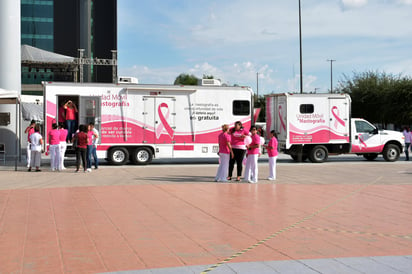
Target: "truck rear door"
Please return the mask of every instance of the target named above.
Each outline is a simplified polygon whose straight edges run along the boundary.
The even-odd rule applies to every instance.
[[[100,132],[101,132],[101,97],[99,96],[80,96],[79,105],[79,125],[82,124],[87,125],[92,122],[93,123],[94,123],[96,129]]]
[[[345,97],[339,97],[335,98],[329,98],[329,106],[330,112],[329,117],[329,142],[333,143],[345,141],[343,142],[349,142],[349,130],[350,124],[348,119],[349,115],[349,109],[348,102]]]

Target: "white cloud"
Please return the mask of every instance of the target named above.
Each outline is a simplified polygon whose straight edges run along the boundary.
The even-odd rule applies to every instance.
[[[355,8],[359,8],[364,6],[368,4],[368,0],[341,0],[341,4],[342,4],[344,8],[350,8],[348,9]]]

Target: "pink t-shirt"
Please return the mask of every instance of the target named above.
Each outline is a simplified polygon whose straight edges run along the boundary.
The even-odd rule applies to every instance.
[[[31,134],[33,134],[35,132],[34,128],[31,128],[28,132],[28,142],[31,142],[30,138]]]
[[[88,131],[87,136],[88,134],[88,145],[93,145],[93,131]]]
[[[251,136],[252,141],[250,145],[260,145],[260,136],[257,134],[255,134]],[[257,148],[253,148],[249,150],[248,149],[248,153],[249,155],[256,154],[260,154],[260,149],[258,146]]]
[[[66,120],[73,120],[77,119],[75,117],[75,109],[73,108],[69,108],[69,106],[66,110]]]
[[[272,147],[272,149],[267,149],[268,153],[269,158],[270,157],[274,157],[278,156],[278,152],[277,148],[278,146],[278,142],[276,138],[274,137],[272,137],[269,142],[268,145],[268,147]]]
[[[240,129],[242,130],[233,131],[231,135],[232,136],[231,141],[232,148],[241,149],[247,150],[244,142],[244,137],[250,133],[246,130],[244,129]],[[243,134],[243,138],[242,136]]]
[[[56,129],[52,129],[54,130],[49,131],[49,144],[52,145],[58,145],[60,142],[60,131]]]
[[[219,135],[218,139],[219,143],[219,153],[225,154],[229,154],[230,152],[230,150],[227,144],[228,141],[230,144],[231,138],[231,137],[227,132],[223,132]]]
[[[68,134],[68,130],[66,129],[61,129],[59,130],[60,134],[60,142],[66,142],[66,138]]]

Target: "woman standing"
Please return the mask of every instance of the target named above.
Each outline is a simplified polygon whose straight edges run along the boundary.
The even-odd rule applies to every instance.
[[[65,127],[64,123],[59,123],[60,139],[60,147],[59,145],[60,150],[60,154],[59,169],[62,170],[66,169],[64,165],[64,158],[67,147],[66,139],[68,134],[68,132],[65,128]]]
[[[60,132],[56,123],[52,123],[52,128],[53,129],[48,132],[48,140],[50,145],[49,148],[50,157],[51,169],[53,171],[60,170],[59,166],[60,160]]]
[[[257,133],[257,129],[256,126],[252,126],[250,130],[252,135],[251,136],[252,141],[251,141],[250,145],[247,146],[247,153],[248,151],[245,169],[245,173],[244,180],[250,183],[257,183],[258,179],[258,159],[260,152],[260,144],[261,142],[260,137]]]
[[[79,125],[79,131],[75,136],[73,140],[77,142],[76,153],[76,172],[79,172],[80,166],[80,158],[81,158],[83,166],[84,171],[85,173],[87,169],[86,156],[88,142],[87,127],[88,126],[83,125]]]
[[[42,149],[43,139],[40,133],[40,127],[37,123],[34,127],[34,133],[30,135],[30,139],[31,145],[30,144],[31,150],[31,160],[28,171],[30,172],[32,169],[32,167],[36,167],[36,171],[38,172],[42,171],[40,170],[41,158],[41,153]]]
[[[231,180],[232,178],[233,171],[235,162],[236,162],[237,168],[237,177],[236,181],[240,181],[240,179],[242,172],[242,164],[244,156],[245,156],[246,148],[244,141],[244,138],[250,133],[248,132],[243,127],[241,121],[236,121],[234,127],[231,131],[231,144],[234,156],[230,160],[229,164],[229,168],[227,180]]]
[[[228,132],[229,132],[229,125],[225,124],[222,127],[222,132],[219,136],[218,138],[219,146],[219,159],[220,161],[216,176],[215,177],[215,182],[227,182],[228,170],[229,164],[229,160],[234,156],[230,142],[231,138],[231,137]]]
[[[64,104],[64,108],[66,111],[65,116],[68,133],[66,141],[69,142],[71,142],[72,138],[72,136],[75,132],[76,118],[76,114],[78,111],[76,105],[70,100],[69,100]]]
[[[268,153],[269,159],[269,175],[268,180],[276,180],[276,162],[278,154],[278,149],[277,151],[278,143],[276,136],[277,137],[274,129],[270,133],[270,139],[268,144],[266,147]]]

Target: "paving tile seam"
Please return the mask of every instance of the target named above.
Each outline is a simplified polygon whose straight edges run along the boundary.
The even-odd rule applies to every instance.
[[[297,227],[303,223],[313,218],[337,204],[338,204],[362,192],[362,191],[370,186],[375,184],[382,179],[382,175],[366,185],[361,186],[349,193],[325,206],[325,207],[319,209],[313,213],[299,220],[293,224],[278,231],[250,246],[215,264],[202,271],[201,274],[205,274],[212,271],[218,267],[229,262],[235,258],[240,256],[251,250],[252,250],[270,240],[285,232]]]
[[[5,201],[1,211],[0,218],[0,237],[3,233],[3,228],[5,220],[4,219],[5,212],[10,200],[10,195],[11,197],[12,190],[9,190],[8,192],[6,201]]]
[[[95,239],[92,238],[91,233],[86,223],[84,218],[79,209],[75,200],[75,196],[76,194],[75,192],[71,197],[72,204],[74,209],[82,224],[83,228],[87,234],[89,242],[90,240],[92,244],[95,251],[95,254],[97,254],[97,258],[98,257],[101,264],[106,270],[104,271],[108,271],[108,267],[104,261],[101,252],[98,250]]]
[[[27,192],[26,196],[27,202],[27,206],[25,211],[26,217],[25,225],[25,229],[23,243],[21,259],[20,268],[22,270],[24,270],[24,261],[26,245],[27,240],[28,230],[29,217],[30,201],[31,193],[29,192]]]
[[[87,188],[87,189],[89,193],[93,198],[101,209],[104,214],[110,222],[114,228],[118,231],[119,234],[126,244],[134,254],[137,259],[144,265],[147,267],[147,265],[144,261],[143,259],[138,253],[130,244],[127,238],[121,230],[115,223],[113,220],[104,208],[99,201],[91,191],[90,187]]]
[[[298,228],[308,230],[317,231],[330,232],[335,233],[354,234],[365,235],[374,236],[385,237],[396,238],[401,239],[412,240],[412,234],[406,235],[399,235],[387,233],[375,232],[357,231],[328,228],[310,227],[295,227]]]
[[[168,249],[171,254],[174,254],[175,258],[183,265],[187,265],[187,264],[169,245],[169,244],[164,241],[159,239],[159,243],[160,242]],[[160,218],[162,219],[175,229],[178,230],[180,229],[173,224],[168,221],[165,217],[161,215],[157,212],[152,209],[146,204],[144,202],[140,201],[141,203],[147,210],[152,212]],[[211,253],[206,249],[202,246],[196,241],[194,240],[185,233],[182,234],[184,235],[193,242],[199,247],[208,253]],[[134,197],[132,192],[125,185],[125,190],[132,198]],[[156,185],[150,185],[153,187],[159,187]],[[170,195],[170,194],[166,192],[166,193]],[[145,265],[147,264],[143,262]],[[143,226],[147,227],[146,225]]]
[[[60,263],[61,269],[61,273],[65,273],[64,269],[63,260],[62,245],[60,240],[59,233],[57,228],[56,217],[55,209],[52,195],[50,190],[47,190],[49,195],[49,202],[52,214],[52,216],[53,224],[55,228],[57,247],[58,245]]]

